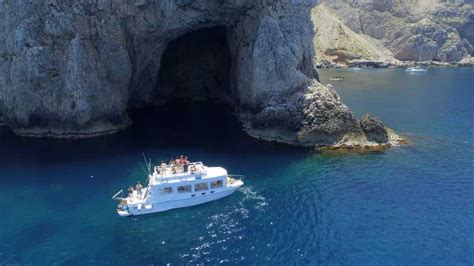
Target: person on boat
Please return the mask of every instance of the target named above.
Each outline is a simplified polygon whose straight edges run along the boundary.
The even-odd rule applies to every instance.
[[[183,162],[184,160],[183,165],[183,170],[186,174],[188,171],[188,166],[189,160],[188,162],[187,157],[184,157]]]
[[[129,198],[133,198],[133,194],[134,190],[132,186],[129,186],[128,189],[128,196]]]
[[[165,174],[167,164],[166,166],[166,163],[163,161],[161,161],[159,168],[159,174],[163,175],[164,174]]]
[[[137,191],[137,195],[140,197],[141,197],[142,191],[143,186],[140,181],[138,181],[135,187],[136,191]]]
[[[181,168],[179,156],[177,156],[174,162],[175,170],[176,173],[181,170]]]
[[[174,164],[174,160],[172,159],[170,159],[169,164],[169,166],[172,166]]]
[[[118,206],[118,210],[119,209],[122,211],[126,211],[128,209],[127,205],[127,203],[128,205],[127,200],[123,199],[125,200],[122,200]]]
[[[185,160],[183,155],[181,155],[179,159],[179,163],[180,165],[184,165],[185,164]]]

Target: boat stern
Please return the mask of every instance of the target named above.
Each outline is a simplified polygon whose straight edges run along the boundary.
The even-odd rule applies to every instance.
[[[243,186],[244,182],[240,179],[238,179],[234,177],[229,176],[228,179],[227,184],[228,182],[228,186],[233,188],[236,189],[241,188],[239,187]]]
[[[243,186],[244,182],[243,181],[239,179],[240,180],[236,180],[233,185],[234,187],[239,188],[242,186]]]
[[[117,210],[118,215],[122,217],[125,217],[133,215],[127,210],[124,210],[119,208]]]

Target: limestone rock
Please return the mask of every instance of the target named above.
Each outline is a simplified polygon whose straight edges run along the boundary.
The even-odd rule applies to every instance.
[[[365,114],[362,118],[360,122],[360,125],[368,140],[371,141],[379,143],[387,143],[388,141],[388,134],[386,129],[382,122],[376,117],[370,114]]]
[[[114,132],[131,124],[127,112],[132,109],[165,102],[173,98],[186,97],[215,98],[234,107],[247,131],[256,137],[278,140],[299,145],[332,145],[344,135],[362,132],[357,120],[332,89],[323,86],[317,82],[318,76],[313,63],[314,50],[312,41],[314,34],[311,16],[312,1],[277,0],[273,1],[240,0],[234,1],[206,0],[171,0],[161,1],[139,0],[104,0],[68,1],[39,0],[35,1],[0,1],[0,115],[8,126],[20,135],[62,137],[85,137]]]
[[[371,65],[367,62],[389,62],[394,64],[398,63],[391,52],[378,40],[367,35],[356,33],[346,26],[342,20],[338,18],[336,12],[323,3],[312,9],[312,20],[315,26],[316,34],[313,41],[316,51],[316,65],[324,67],[332,66]]]
[[[381,44],[384,49],[377,49],[387,56],[386,50],[393,54],[394,59],[405,61],[419,61],[421,53],[421,61],[431,61],[457,63],[473,56],[474,8],[471,1],[463,1],[424,0],[412,1],[405,0],[399,1],[382,1],[374,0],[360,1],[338,0],[320,0],[322,4],[331,14],[335,14],[336,19],[341,21],[343,26],[348,28],[359,36],[353,37],[351,33],[343,46],[347,47],[352,45],[359,47],[358,43],[369,43],[365,50],[370,51],[371,46]],[[372,55],[373,61],[377,61],[379,56]],[[315,19],[315,24],[324,23]],[[326,38],[322,35],[321,40]]]

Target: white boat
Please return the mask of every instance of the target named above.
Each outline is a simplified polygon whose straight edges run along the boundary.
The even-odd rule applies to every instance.
[[[125,216],[139,215],[160,212],[178,208],[192,206],[216,200],[230,195],[243,185],[243,181],[233,176],[229,176],[225,168],[219,167],[207,167],[201,162],[194,162],[187,165],[163,165],[154,167],[154,171],[148,175],[148,183],[146,187],[142,188],[140,192],[136,190],[131,191],[126,199],[118,195],[124,194],[122,189],[111,198],[120,201],[117,210],[118,215]]]
[[[419,66],[415,66],[413,67],[409,67],[404,71],[407,72],[427,72],[427,69]],[[421,44],[420,46],[419,58],[418,63],[422,62],[421,61],[422,57],[423,46]]]
[[[416,67],[410,67],[405,70],[405,72],[425,72],[428,70],[425,68],[421,68],[423,67],[414,66]]]

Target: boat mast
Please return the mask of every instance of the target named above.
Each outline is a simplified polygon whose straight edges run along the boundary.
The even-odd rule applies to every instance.
[[[419,63],[421,63],[422,53],[423,47],[422,43],[420,46],[419,57]]]
[[[151,174],[151,159],[147,160],[147,159],[143,151],[142,154],[146,167],[148,176],[149,175]]]

